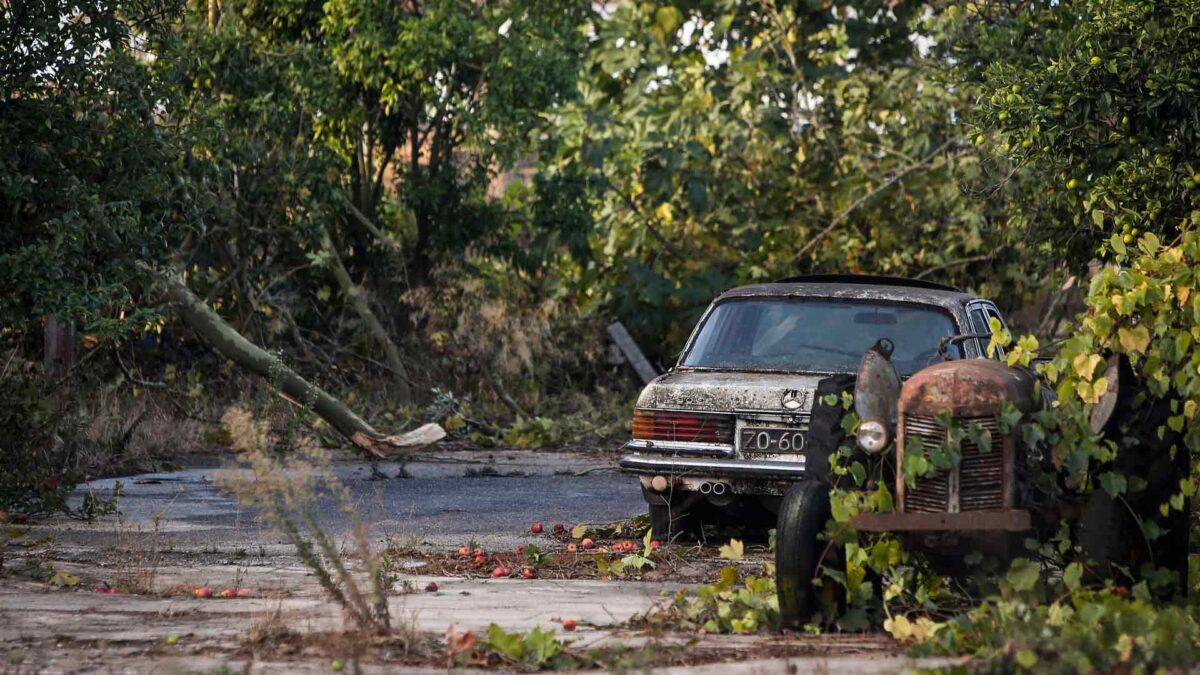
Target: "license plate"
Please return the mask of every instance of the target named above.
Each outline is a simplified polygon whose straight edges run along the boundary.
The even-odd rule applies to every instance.
[[[793,428],[769,427],[742,427],[739,431],[740,448],[743,453],[762,454],[784,454],[799,453],[804,452],[807,432]]]

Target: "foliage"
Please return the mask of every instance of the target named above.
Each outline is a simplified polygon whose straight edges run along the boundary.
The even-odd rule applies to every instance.
[[[724,567],[720,573],[720,578],[716,583],[701,585],[693,591],[681,590],[674,595],[670,604],[645,616],[646,624],[716,633],[752,634],[773,629],[778,620],[778,601],[773,577],[748,577],[743,581],[734,567]]]
[[[181,187],[173,179],[176,153],[170,138],[158,132],[153,105],[164,97],[143,56],[155,54],[179,7],[173,0],[122,0],[114,2],[66,2],[47,0],[6,5],[0,12],[0,32],[7,36],[0,48],[0,146],[6,148],[0,161],[0,209],[6,224],[0,231],[0,284],[7,290],[0,300],[0,325],[4,334],[38,325],[43,316],[53,314],[94,334],[119,335],[158,322],[153,307],[144,302],[148,276],[141,263],[162,260],[179,240],[178,213],[186,204]]]
[[[1023,246],[993,225],[990,205],[960,192],[959,182],[979,176],[978,158],[962,139],[955,112],[969,103],[964,89],[930,78],[931,62],[921,44],[927,31],[920,4],[830,3],[809,9],[771,0],[713,2],[624,2],[589,27],[597,36],[588,57],[579,101],[564,107],[550,145],[555,157],[541,168],[548,181],[584,181],[593,218],[591,261],[581,280],[606,297],[613,310],[665,360],[681,345],[697,314],[715,293],[735,283],[776,279],[803,272],[862,271],[901,275],[918,273],[979,287],[978,264],[990,262],[992,289],[1004,285]]]
[[[1010,225],[1048,254],[1060,257],[1081,271],[1096,252],[1113,252],[1110,241],[1114,234],[1129,245],[1140,232],[1154,233],[1166,242],[1193,223],[1198,194],[1196,154],[1200,146],[1195,110],[1200,102],[1200,75],[1195,65],[1200,57],[1200,39],[1193,28],[1198,8],[1191,0],[1149,3],[1126,0],[1068,1],[1046,0],[1021,4],[1019,11],[1004,2],[988,2],[947,10],[947,50],[955,65],[954,78],[978,88],[979,101],[968,121],[978,129],[976,142],[997,159],[997,181],[1007,194],[1013,215]]]
[[[1011,596],[986,599],[982,604],[948,621],[935,624],[925,619],[922,628],[897,637],[915,644],[914,652],[919,655],[956,655],[969,652],[977,658],[968,666],[971,672],[1147,672],[1165,669],[1185,669],[1193,667],[1200,644],[1200,623],[1194,606],[1156,606],[1144,588],[1134,588],[1132,595],[1124,587],[1089,588],[1080,586],[1076,574],[1073,580],[1068,569],[1058,595],[1046,602]]]

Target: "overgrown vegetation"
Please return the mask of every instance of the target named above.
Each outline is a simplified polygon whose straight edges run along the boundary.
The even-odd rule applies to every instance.
[[[354,438],[353,430],[440,422],[461,441],[537,448],[622,424],[633,382],[606,357],[603,325],[620,318],[659,364],[669,364],[702,306],[724,286],[805,272],[856,271],[914,276],[953,282],[999,300],[1017,318],[1014,335],[996,334],[1011,364],[1035,369],[1058,394],[1055,406],[1026,416],[1006,410],[997,427],[1021,438],[1039,508],[1115,506],[1135,548],[1149,552],[1192,526],[1200,447],[1200,208],[1200,50],[1196,1],[1101,0],[958,3],[697,1],[625,2],[601,10],[581,0],[481,3],[458,0],[283,2],[274,0],[0,3],[0,211],[0,461],[0,510],[21,516],[65,509],[70,488],[91,473],[139,466],[160,451],[146,425],[181,418],[242,452],[257,480],[230,483],[286,532],[363,631],[390,631],[375,554],[356,542],[366,576],[356,578],[303,502],[341,487],[324,476],[329,457],[307,434]],[[968,554],[951,582],[933,561],[888,536],[863,537],[847,525],[856,512],[893,509],[892,467],[845,448],[833,457],[834,494],[821,624],[853,631],[876,626],[940,652],[976,651],[995,669],[1186,667],[1196,659],[1192,605],[1161,605],[1177,586],[1160,558],[1104,570],[1074,520],[1022,543],[1014,563]],[[724,577],[694,601],[681,596],[670,615],[703,630],[757,632],[773,623],[768,580]],[[277,437],[251,414],[239,367],[325,404],[359,426],[304,420],[305,433]],[[958,443],[991,444],[982,427],[949,428],[948,444],[909,451],[899,473],[907,482],[954,464]],[[1088,417],[1113,384],[1109,357],[1133,379],[1124,428],[1095,432]],[[538,668],[554,659],[555,637],[489,639],[511,664]],[[1166,456],[1181,473],[1145,473],[1145,455]],[[651,559],[635,554],[608,573],[640,572]],[[112,504],[90,496],[76,515],[97,515]],[[233,403],[222,433],[205,412]],[[1062,287],[1086,288],[1086,297],[1057,297]],[[167,402],[147,413],[150,390]],[[61,338],[66,351],[42,353]]]

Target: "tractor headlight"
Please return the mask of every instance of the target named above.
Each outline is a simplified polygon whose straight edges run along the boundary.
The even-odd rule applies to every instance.
[[[861,422],[857,431],[857,443],[864,450],[872,454],[882,451],[887,445],[890,439],[887,426],[878,419],[868,419]]]

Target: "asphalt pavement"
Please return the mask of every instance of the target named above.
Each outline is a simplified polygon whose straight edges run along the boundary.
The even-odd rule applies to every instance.
[[[440,547],[470,541],[508,546],[534,540],[528,526],[539,520],[549,529],[554,523],[609,522],[644,513],[645,507],[636,479],[614,472],[611,458],[525,451],[511,451],[489,455],[477,453],[434,453],[405,464],[346,462],[335,465],[335,472],[348,489],[353,513],[377,537],[393,537],[412,544]],[[74,496],[78,502],[87,488],[106,495],[119,481],[123,490],[119,502],[121,528],[157,529],[178,548],[204,546],[219,550],[281,544],[281,538],[258,524],[253,512],[239,505],[234,497],[218,488],[214,477],[229,467],[213,461],[209,466],[93,481]],[[337,537],[346,536],[352,523],[336,501],[324,497],[312,505],[322,523]],[[61,523],[70,532],[66,539],[77,544],[100,544],[110,537],[109,528]]]

